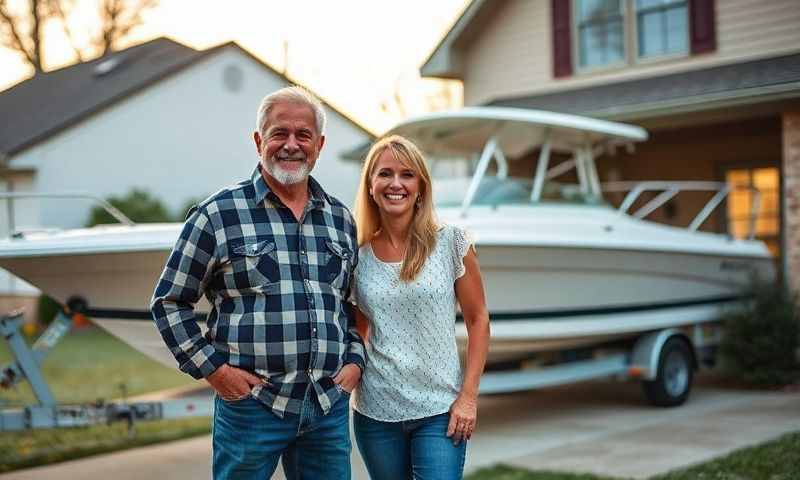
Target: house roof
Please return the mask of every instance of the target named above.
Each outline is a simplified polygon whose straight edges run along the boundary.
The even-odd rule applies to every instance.
[[[271,67],[234,42],[229,42],[199,51],[167,38],[162,37],[96,59],[34,76],[0,93],[0,123],[3,127],[0,131],[0,159],[11,156],[34,145],[54,134],[192,65],[224,48],[232,47],[239,50],[290,84],[298,84]],[[327,107],[335,111],[369,136],[375,135],[351,118],[323,100]]]
[[[452,79],[461,79],[462,73],[461,60],[457,51],[457,47],[473,38],[480,27],[487,22],[499,2],[491,2],[484,0],[471,0],[453,25],[420,68],[420,74],[424,77],[434,77]]]
[[[488,102],[487,105],[537,109],[618,119],[640,118],[678,112],[745,104],[800,97],[800,53],[791,54],[639,79],[542,94],[503,98]]]

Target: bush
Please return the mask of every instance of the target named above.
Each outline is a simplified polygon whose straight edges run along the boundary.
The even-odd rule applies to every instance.
[[[169,222],[174,220],[167,209],[161,201],[154,197],[147,191],[134,188],[123,197],[112,196],[107,199],[112,205],[121,211],[132,220],[137,223],[148,223]],[[105,209],[100,206],[92,207],[87,227],[89,227],[100,224],[115,224],[119,222],[109,214]]]
[[[200,203],[208,197],[204,196],[202,197],[195,197],[187,199],[183,206],[179,208],[174,217],[174,221],[180,222],[184,222],[190,209]]]
[[[52,298],[46,295],[40,295],[38,299],[38,304],[37,308],[38,316],[38,320],[41,325],[49,325],[61,308],[60,304]]]
[[[728,314],[724,319],[725,328],[720,350],[723,369],[729,374],[748,383],[761,386],[774,386],[790,383],[798,378],[798,364],[796,356],[800,335],[800,310],[795,299],[781,289],[777,288],[769,289],[760,287],[755,289],[753,300],[748,302],[743,309]]]

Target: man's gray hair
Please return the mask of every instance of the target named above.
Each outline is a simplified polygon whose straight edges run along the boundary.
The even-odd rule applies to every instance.
[[[314,113],[316,121],[316,126],[319,134],[324,134],[326,119],[324,108],[320,100],[309,91],[301,86],[289,86],[276,91],[266,96],[262,101],[258,110],[256,130],[263,136],[265,124],[269,113],[272,107],[278,103],[298,103],[308,105]]]

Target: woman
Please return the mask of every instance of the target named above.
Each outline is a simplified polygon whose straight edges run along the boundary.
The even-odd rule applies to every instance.
[[[358,446],[371,477],[376,480],[437,479],[458,479],[462,477],[466,444],[475,429],[479,380],[485,364],[489,335],[489,323],[476,253],[467,234],[461,229],[435,224],[430,175],[420,152],[413,143],[399,136],[391,136],[380,140],[371,148],[363,168],[356,204],[356,218],[360,250],[352,297],[357,307],[356,316],[367,341],[368,362],[355,398],[354,430]],[[455,337],[455,315],[456,299],[460,304],[469,336],[465,368],[462,373]]]

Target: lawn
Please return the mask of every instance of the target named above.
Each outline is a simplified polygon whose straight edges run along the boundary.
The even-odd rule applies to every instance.
[[[123,388],[129,396],[165,389],[196,384],[195,380],[177,370],[166,367],[144,356],[99,328],[91,327],[69,332],[43,362],[42,369],[45,377],[58,402],[64,404],[77,404],[119,398]],[[210,419],[205,417],[178,420],[138,423],[135,429],[135,436],[129,437],[126,424],[98,425],[86,428],[43,430],[0,433],[0,472],[82,457],[98,453],[131,448],[210,432]],[[23,382],[11,389],[0,389],[0,409],[35,403],[35,398],[27,383]],[[0,340],[0,367],[13,359],[6,342]]]
[[[609,477],[604,477],[587,474],[575,474],[563,472],[539,471],[531,471],[502,465],[494,467],[482,469],[465,477],[468,480],[619,480]]]
[[[795,432],[758,446],[737,450],[726,456],[689,468],[672,472],[654,477],[650,480],[793,480],[800,479],[800,432]],[[615,480],[608,477],[590,475],[540,471],[531,471],[505,466],[498,466],[480,470],[466,477],[467,480]]]
[[[193,418],[137,423],[134,437],[129,436],[127,426],[120,421],[111,425],[98,425],[82,428],[39,430],[10,433],[0,433],[0,473],[30,467],[65,461],[102,453],[116,451],[206,434],[210,433],[211,421],[210,417],[197,417]]]
[[[168,368],[147,358],[98,328],[89,328],[72,332],[66,336],[45,361],[43,367],[44,374],[59,402],[63,404],[93,402],[99,398],[119,398],[122,384],[130,396],[158,390],[194,384],[194,380],[174,369]],[[210,418],[201,418],[139,423],[134,438],[130,437],[123,423],[72,429],[42,430],[28,432],[0,433],[0,472],[71,459],[203,434],[210,432]],[[800,479],[800,431],[759,446],[739,450],[725,457],[690,468],[657,477],[652,480],[682,480],[697,479],[720,480],[751,480],[762,479],[779,480]],[[576,474],[561,472],[533,472],[506,466],[498,466],[475,472],[465,478],[472,480],[620,480],[586,474]],[[23,384],[12,390],[0,390],[0,408],[32,403],[35,399],[27,385]],[[0,341],[0,367],[12,359],[5,342]]]
[[[189,385],[197,381],[173,368],[168,368],[148,358],[99,328],[88,327],[69,332],[50,353],[42,365],[43,374],[58,402],[64,404],[93,402],[100,399],[120,398],[123,386],[127,395],[135,395],[180,386]],[[35,399],[26,381],[11,389],[0,389],[0,409],[34,403]],[[0,340],[0,367],[13,359],[5,341]]]

